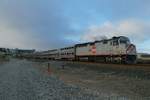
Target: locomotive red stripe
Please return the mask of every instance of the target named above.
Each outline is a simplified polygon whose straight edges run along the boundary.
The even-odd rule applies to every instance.
[[[126,51],[128,53],[132,52],[134,49],[134,45],[131,44],[131,46],[130,44]]]

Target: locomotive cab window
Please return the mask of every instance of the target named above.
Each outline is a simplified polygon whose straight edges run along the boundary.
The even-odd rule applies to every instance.
[[[127,41],[125,40],[120,40],[120,44],[127,44]]]
[[[120,38],[120,44],[129,44],[130,42],[128,38]]]
[[[109,42],[105,40],[104,39],[103,44],[107,44]]]
[[[119,44],[118,40],[113,40],[113,46],[119,45]]]

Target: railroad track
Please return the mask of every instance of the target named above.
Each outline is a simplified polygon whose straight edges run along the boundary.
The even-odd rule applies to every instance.
[[[98,67],[109,67],[107,68],[111,67],[109,68],[115,68],[128,69],[141,69],[146,71],[150,71],[150,64],[116,64],[108,63],[104,63],[90,62],[83,62],[79,61],[81,62],[77,61],[64,61],[67,63],[73,63],[87,65],[92,65]]]
[[[61,59],[61,62],[63,62],[67,64],[68,63],[69,64],[70,63],[74,64],[72,63],[77,64],[90,65],[95,66],[101,68],[101,67],[105,67],[110,68],[108,67],[112,68],[114,68],[118,69],[116,68],[125,69],[141,69],[146,71],[150,71],[150,64],[122,64],[108,63],[104,63],[92,62],[78,61],[62,61]]]

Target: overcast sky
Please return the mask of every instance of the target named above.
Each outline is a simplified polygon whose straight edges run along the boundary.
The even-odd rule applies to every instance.
[[[150,34],[150,0],[0,0],[0,47],[15,48],[33,49],[44,50],[58,48],[72,45],[76,43],[84,42],[88,41],[92,41],[96,38],[100,39],[100,38],[105,36],[109,38],[113,36],[117,36],[122,35],[129,37],[134,44],[136,44],[137,48],[139,52],[150,52],[150,38],[149,40]]]

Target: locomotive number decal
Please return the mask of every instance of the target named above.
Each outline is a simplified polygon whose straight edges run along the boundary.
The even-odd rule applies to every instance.
[[[93,53],[91,54],[96,54],[96,47],[97,46],[93,45],[91,46],[91,50],[89,50]]]

